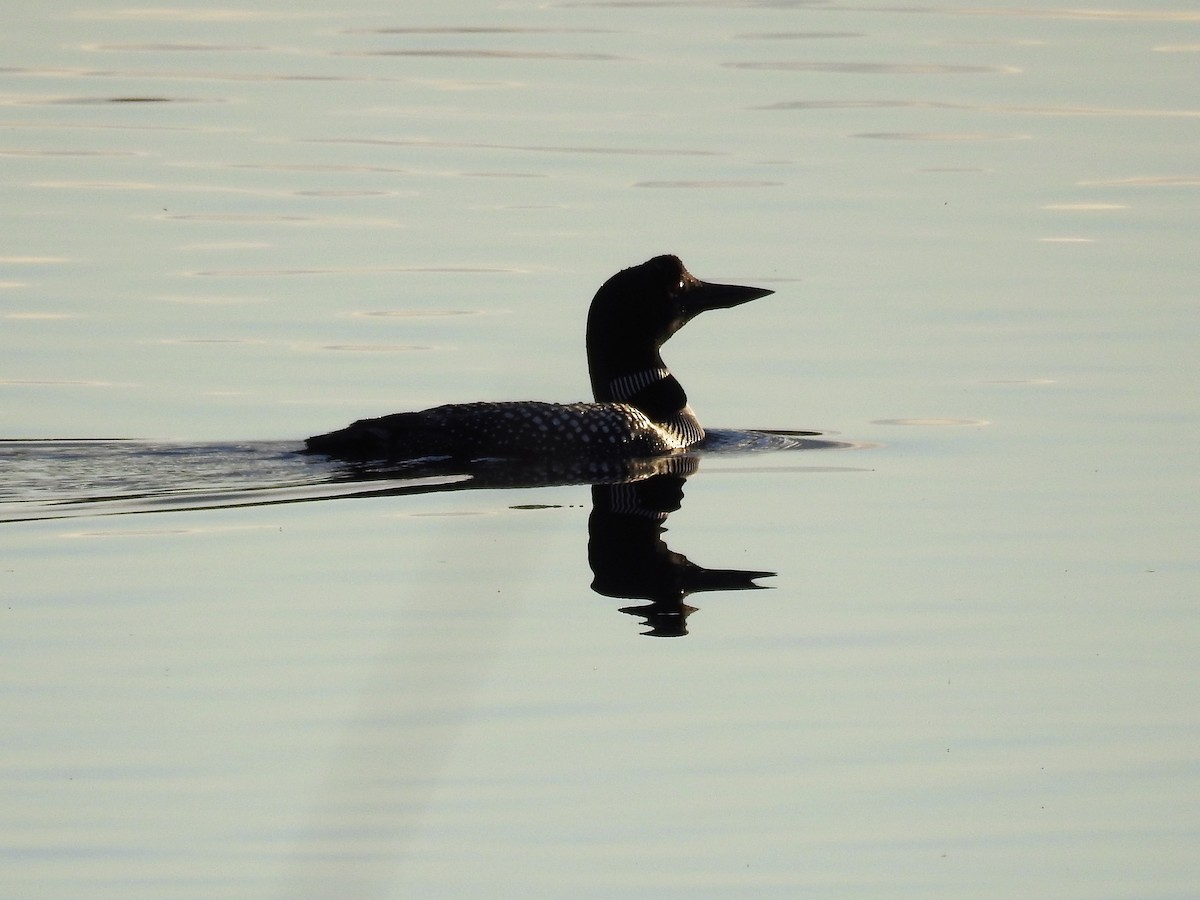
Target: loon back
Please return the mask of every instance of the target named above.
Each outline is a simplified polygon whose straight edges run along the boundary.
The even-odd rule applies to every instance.
[[[708,309],[729,308],[772,293],[763,289],[703,282],[688,273],[677,256],[661,256],[612,276],[597,292],[588,313],[587,356],[595,403],[558,404],[533,401],[464,403],[361,420],[341,430],[306,439],[307,450],[340,458],[398,460],[440,456],[460,459],[570,456],[597,459],[629,458],[657,455],[690,447],[704,439],[704,431],[687,402],[683,388],[666,367],[660,355],[660,346],[693,317]]]
[[[358,421],[339,431],[307,439],[308,450],[339,457],[405,459],[448,457],[457,459],[554,457],[610,459],[657,455],[690,446],[698,440],[691,431],[677,431],[649,419],[642,411],[625,403],[580,403],[562,404],[534,401],[454,403],[417,412],[407,412]]]

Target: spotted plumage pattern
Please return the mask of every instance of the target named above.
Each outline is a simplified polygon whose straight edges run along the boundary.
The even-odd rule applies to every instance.
[[[696,431],[686,423],[654,423],[636,407],[621,403],[553,403],[534,401],[452,403],[418,412],[400,413],[375,419],[361,420],[340,431],[309,440],[310,449],[338,455],[475,458],[489,457],[524,458],[563,456],[600,459],[656,455],[682,449],[696,442]]]

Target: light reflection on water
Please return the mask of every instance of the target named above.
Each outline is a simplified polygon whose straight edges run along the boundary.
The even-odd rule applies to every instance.
[[[1189,896],[1196,883],[1195,438],[1196,12],[762,3],[581,3],[414,11],[354,0],[337,7],[254,10],[27,4],[9,9],[0,90],[5,235],[0,267],[0,439],[0,475],[0,533],[0,721],[6,722],[0,845],[6,891],[25,897],[404,896]],[[443,473],[351,472],[294,452],[300,436],[353,418],[456,400],[585,397],[581,333],[587,298],[607,274],[659,252],[679,252],[699,272],[781,289],[738,320],[695,324],[668,355],[706,424],[838,429],[859,451],[707,453],[663,533],[605,534],[590,485],[513,486]],[[759,590],[713,591],[690,617],[650,591],[700,575],[671,553],[713,570],[777,574]],[[637,605],[595,594],[640,569]],[[163,440],[62,443],[43,439],[134,435]]]

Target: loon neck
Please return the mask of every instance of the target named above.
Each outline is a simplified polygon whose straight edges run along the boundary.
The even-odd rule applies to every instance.
[[[658,389],[661,383],[669,378],[673,380],[673,376],[664,364],[654,368],[649,368],[612,378],[607,382],[606,399],[617,402],[632,403],[638,394],[652,387]]]
[[[703,438],[703,432],[688,404],[687,396],[680,384],[659,358],[656,365],[614,375],[592,370],[593,395],[597,401],[623,403],[633,406],[642,412],[652,421],[679,432],[694,441]]]

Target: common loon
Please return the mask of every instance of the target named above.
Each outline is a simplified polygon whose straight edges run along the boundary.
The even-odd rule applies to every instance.
[[[593,298],[588,315],[586,341],[588,365],[595,402],[562,404],[533,401],[485,402],[454,404],[357,421],[345,428],[306,439],[307,451],[344,459],[411,459],[441,457],[463,460],[490,458],[528,459],[564,456],[600,460],[653,456],[691,447],[704,439],[706,433],[689,405],[683,388],[666,367],[660,353],[661,345],[697,314],[708,310],[730,308],[774,293],[766,289],[704,282],[691,275],[677,256],[663,255],[617,273],[604,283]]]

